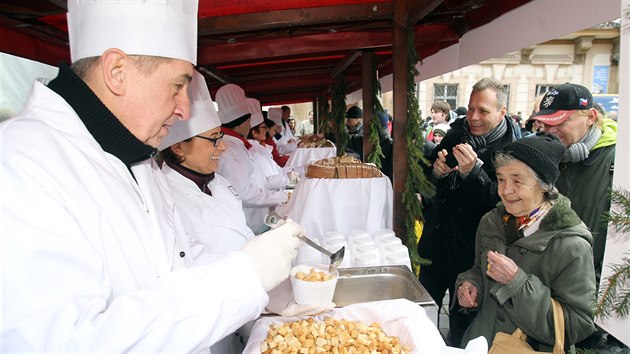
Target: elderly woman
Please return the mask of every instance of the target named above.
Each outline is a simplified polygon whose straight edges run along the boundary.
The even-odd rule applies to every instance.
[[[471,269],[460,274],[456,281],[458,304],[462,310],[479,310],[477,316],[465,332],[462,345],[479,336],[484,336],[491,345],[497,332],[511,333],[518,327],[526,334],[534,349],[551,352],[554,342],[554,335],[551,302],[552,297],[561,304],[564,311],[565,329],[565,343],[570,346],[588,336],[595,331],[593,320],[593,306],[596,296],[595,275],[592,261],[591,234],[570,206],[568,199],[558,193],[554,184],[559,175],[558,164],[566,149],[554,135],[542,135],[518,140],[508,144],[497,154],[494,160],[501,203],[481,219],[476,236],[476,255],[474,265]]]
[[[241,201],[228,180],[217,174],[219,156],[227,149],[222,140],[223,136],[220,123],[206,86],[196,90],[204,97],[192,97],[191,119],[187,122],[179,121],[170,128],[170,132],[163,140],[160,147],[163,164],[162,170],[173,195],[177,208],[183,211],[182,217],[186,231],[191,237],[204,243],[210,252],[217,254],[224,254],[241,249],[246,242],[255,235],[247,225]],[[200,75],[193,83],[205,86],[205,81]]]

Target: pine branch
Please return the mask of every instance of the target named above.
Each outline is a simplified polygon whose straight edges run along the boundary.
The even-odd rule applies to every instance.
[[[348,134],[345,128],[346,100],[346,93],[348,89],[347,82],[341,74],[335,82],[333,87],[332,108],[332,119],[334,119],[336,129],[339,133],[339,141],[337,141],[337,155],[342,157],[345,153],[345,150],[348,143]]]
[[[416,222],[424,220],[422,213],[420,202],[416,196],[417,192],[429,197],[435,195],[435,188],[430,181],[427,180],[420,165],[420,161],[425,161],[421,149],[425,141],[420,128],[419,105],[416,96],[415,76],[419,74],[416,68],[416,64],[418,59],[414,43],[414,33],[410,28],[407,33],[407,55],[408,65],[407,88],[407,100],[408,104],[407,119],[407,124],[405,132],[406,143],[408,151],[407,164],[408,172],[404,190],[402,194],[402,200],[406,207],[407,211],[405,222],[407,237],[407,246],[409,250],[412,263],[412,267],[417,276],[419,273],[419,266],[431,263],[427,260],[419,257],[417,250],[418,243],[420,235],[415,232],[415,228]]]
[[[380,120],[378,119],[378,115],[384,112],[381,102],[378,100],[378,96],[381,92],[381,86],[377,74],[377,67],[376,60],[373,59],[371,76],[372,78],[373,95],[372,99],[373,103],[373,116],[370,125],[370,130],[369,141],[373,144],[373,149],[367,158],[367,162],[374,163],[379,169],[382,167],[382,163],[381,159],[384,158],[380,142],[379,129],[381,129],[380,124]]]
[[[630,258],[625,257],[621,260],[624,263],[611,266],[613,272],[600,287],[600,295],[595,312],[595,317],[607,318],[614,314],[623,319],[627,317],[630,311],[630,291],[628,288],[630,277]]]
[[[624,320],[630,313],[630,257],[623,257],[622,263],[610,266],[612,274],[601,282],[598,300],[596,305],[595,316],[601,318],[607,318],[614,315]],[[613,212],[605,214],[605,220],[619,232],[626,233],[630,232],[630,193],[620,188],[616,188],[611,191],[611,204],[615,207],[621,208],[622,212]]]

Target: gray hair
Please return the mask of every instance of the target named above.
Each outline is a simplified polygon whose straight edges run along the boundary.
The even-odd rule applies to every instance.
[[[546,201],[550,201],[558,199],[559,193],[557,189],[554,185],[544,182],[540,177],[531,167],[526,164],[526,166],[529,171],[534,177],[539,186],[544,192],[544,198]],[[505,166],[516,161],[522,161],[513,156],[508,153],[498,152],[494,158],[494,165],[495,169]]]
[[[480,80],[473,86],[472,93],[489,89],[493,90],[495,92],[497,99],[497,109],[499,110],[507,106],[507,94],[503,85],[497,80],[493,78],[487,77]]]

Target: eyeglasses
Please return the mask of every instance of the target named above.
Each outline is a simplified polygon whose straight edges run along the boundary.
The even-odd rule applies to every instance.
[[[199,135],[195,135],[195,137],[210,141],[213,143],[214,147],[218,147],[219,143],[220,143],[224,136],[224,132],[220,131],[222,132],[219,132],[219,136],[215,138],[201,136]]]

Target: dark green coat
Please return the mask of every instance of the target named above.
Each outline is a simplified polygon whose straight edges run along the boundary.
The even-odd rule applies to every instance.
[[[464,335],[462,345],[479,336],[484,336],[490,345],[497,331],[511,333],[518,327],[526,334],[541,343],[540,351],[551,351],[554,341],[552,313],[550,296],[554,298],[563,306],[566,333],[565,342],[571,345],[585,338],[594,332],[593,314],[596,292],[592,253],[592,235],[571,208],[569,200],[561,195],[541,221],[540,228],[530,236],[519,239],[506,249],[506,239],[504,235],[502,217],[506,211],[501,203],[482,218],[476,236],[476,254],[473,267],[457,277],[457,286],[465,281],[469,281],[479,289],[478,302],[480,306],[477,316]],[[486,276],[488,250],[504,251],[519,267],[516,277],[507,285],[500,284]]]
[[[615,156],[615,145],[594,149],[586,160],[576,163],[561,163],[559,167],[561,173],[555,185],[561,193],[571,200],[572,207],[590,230],[593,235],[593,245],[594,261],[597,278],[598,280],[601,274],[607,235],[607,225],[603,219],[604,213],[609,211],[610,205],[609,191],[612,187],[613,175],[613,167]]]

